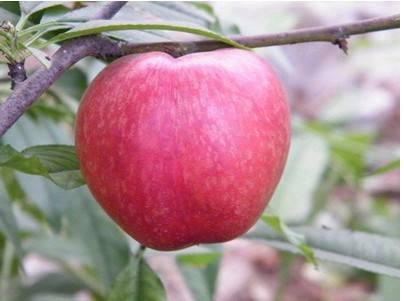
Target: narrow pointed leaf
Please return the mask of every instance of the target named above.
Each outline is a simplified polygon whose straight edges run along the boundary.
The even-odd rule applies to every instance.
[[[112,289],[107,301],[141,301],[145,300],[152,301],[162,301],[166,299],[164,288],[162,282],[145,261],[141,254],[137,254],[135,258],[132,258],[128,265],[119,275]]]
[[[48,8],[53,7],[59,5],[63,5],[63,1],[20,1],[20,6],[21,10],[25,15],[29,16],[33,14]]]
[[[315,256],[318,260],[322,260],[349,265],[353,267],[369,271],[394,277],[399,277],[400,271],[400,251],[399,240],[374,234],[344,230],[337,230],[302,227],[290,227],[295,232],[304,235],[307,243],[313,250]],[[298,249],[275,231],[272,230],[265,226],[259,225],[258,227],[245,235],[246,237],[264,240],[268,244],[275,248],[295,253],[298,253]]]
[[[75,151],[74,146],[62,145],[41,145],[27,148],[20,153],[9,145],[0,145],[0,166],[12,168],[21,172],[33,175],[40,175],[49,179],[59,186],[65,189],[71,189],[85,184],[84,178],[83,178],[79,169],[79,165]]]
[[[213,300],[216,286],[216,282],[221,258],[221,254],[217,252],[210,252],[208,253],[197,253],[178,255],[177,258],[177,262],[184,279],[190,289],[195,301],[208,301]]]
[[[142,23],[127,21],[105,20],[94,20],[79,24],[74,28],[64,33],[59,34],[50,40],[44,45],[48,45],[52,43],[57,43],[65,40],[87,35],[98,34],[104,32],[122,30],[163,30],[183,32],[194,34],[217,40],[238,48],[249,49],[244,46],[224,36],[203,28],[197,27],[192,27],[178,24],[162,23]]]
[[[370,173],[369,172],[368,176],[373,176],[378,175],[389,172],[393,170],[401,168],[400,167],[400,159],[395,159],[384,165],[374,170]]]
[[[264,222],[279,234],[283,236],[286,240],[299,249],[301,253],[306,259],[309,262],[317,266],[317,262],[315,257],[313,251],[310,246],[306,244],[306,241],[304,235],[297,233],[292,230],[277,216],[271,216],[265,215],[261,217]]]
[[[21,243],[18,232],[18,228],[15,216],[13,211],[12,206],[10,201],[4,197],[4,193],[0,198],[0,232],[3,232],[8,239],[12,242],[15,251],[17,255],[21,258],[23,253],[22,250]]]

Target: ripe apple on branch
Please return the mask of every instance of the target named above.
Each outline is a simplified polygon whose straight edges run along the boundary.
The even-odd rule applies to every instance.
[[[161,52],[125,56],[111,64],[100,73],[87,90],[80,105],[76,126],[76,145],[82,171],[89,187],[96,199],[112,218],[127,232],[146,247],[162,250],[173,250],[201,243],[212,243],[228,241],[246,232],[260,217],[277,185],[286,161],[290,136],[289,114],[284,92],[276,75],[268,63],[252,52],[235,49],[226,49],[192,54],[176,58]]]

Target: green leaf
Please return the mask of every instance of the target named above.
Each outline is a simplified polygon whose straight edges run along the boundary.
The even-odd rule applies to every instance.
[[[305,258],[307,262],[314,264],[317,268],[317,262],[315,257],[313,251],[310,246],[306,244],[305,237],[302,235],[292,230],[285,224],[282,221],[278,216],[273,216],[263,215],[261,218],[264,222],[278,233],[286,238],[286,240],[299,249],[301,253]]]
[[[9,21],[13,24],[15,24],[18,22],[19,16],[11,11],[4,8],[0,6],[0,20],[3,21]],[[0,2],[0,5],[4,3],[5,2]]]
[[[193,5],[200,10],[204,11],[205,12],[209,15],[211,16],[212,20],[209,25],[209,28],[215,31],[215,32],[219,32],[226,35],[232,35],[232,34],[236,35],[241,34],[241,32],[240,28],[236,24],[232,22],[228,22],[228,20],[220,20],[217,16],[214,9],[211,4],[212,3],[202,2],[191,2],[192,6]]]
[[[65,3],[62,1],[20,1],[20,6],[21,10],[27,17],[33,14],[54,6],[62,5]]]
[[[73,27],[68,24],[59,23],[55,22],[50,22],[48,23],[35,25],[30,27],[23,30],[18,33],[19,42],[22,48],[27,49],[24,53],[23,54],[27,56],[30,54],[39,56],[39,60],[42,64],[42,60],[45,60],[45,63],[43,63],[46,67],[49,63],[49,59],[45,52],[41,52],[35,47],[38,47],[45,41],[43,37],[48,34],[52,32],[54,37],[58,33],[55,31],[67,30]],[[36,52],[30,51],[29,47],[36,49]],[[27,54],[25,52],[29,52]]]
[[[27,148],[21,152],[25,156],[38,158],[41,163],[46,169],[50,173],[55,173],[64,171],[69,170],[78,170],[79,166],[75,151],[75,147],[70,145],[41,145]]]
[[[41,210],[31,201],[27,200],[27,196],[25,192],[17,178],[14,170],[4,167],[0,169],[0,176],[3,182],[4,187],[10,199],[17,202],[22,210],[27,213],[36,220],[40,222],[45,222],[45,217]]]
[[[48,23],[54,21],[58,19],[62,16],[68,13],[70,10],[69,8],[59,5],[61,6],[55,6],[48,8],[43,12],[40,22],[41,24]]]
[[[18,38],[21,40],[26,40],[27,36],[31,35],[30,40],[35,40],[37,39],[44,34],[51,31],[63,29],[69,29],[73,27],[74,26],[69,23],[59,22],[55,21],[52,21],[48,22],[34,25],[24,29],[18,32]],[[37,37],[35,38],[32,37],[33,33],[36,33]]]
[[[8,167],[28,174],[44,176],[52,181],[57,185],[65,189],[71,189],[85,184],[85,182],[79,170],[79,164],[75,152],[74,146],[62,145],[43,145],[31,147],[19,152],[14,149],[9,145],[0,145],[0,166]]]
[[[91,4],[89,5],[72,10],[67,11],[65,14],[60,15],[55,18],[51,19],[53,20],[73,22],[85,22],[90,20],[95,19],[95,17],[99,12],[101,10],[106,6],[108,5],[108,2],[99,2],[93,1],[95,2],[88,2],[84,4]],[[122,7],[120,11],[121,11],[129,4],[127,4],[123,7]],[[119,11],[118,14],[120,13]]]
[[[82,283],[83,287],[99,295],[103,294],[103,288],[93,269],[90,268],[92,263],[92,254],[79,242],[70,238],[66,238],[61,236],[47,237],[43,235],[36,235],[23,245],[30,253],[37,254],[49,260],[53,261],[62,268],[64,272]]]
[[[138,2],[134,3],[128,2],[113,18],[113,20],[133,21],[142,23],[171,22],[175,23],[182,22],[191,26],[201,26],[205,28],[209,28],[213,19],[203,11],[197,9],[189,2],[173,3],[167,5],[163,2]],[[126,30],[122,31],[112,31],[105,34],[114,38],[134,43],[141,42],[146,42],[148,43],[175,40],[181,39],[181,36],[176,32],[150,31],[152,30],[137,31]]]
[[[141,252],[134,257],[132,257],[127,267],[119,274],[109,295],[106,301],[157,301],[166,300],[164,288],[162,282],[149,266],[144,259]]]
[[[394,277],[399,277],[400,269],[400,253],[399,240],[378,235],[361,232],[357,232],[346,230],[333,230],[324,228],[298,227],[291,227],[292,231],[296,232],[304,236],[307,244],[312,247],[315,257],[319,260],[323,260],[351,266],[357,268]],[[248,238],[259,239],[263,240],[271,246],[278,249],[296,253],[300,252],[297,248],[278,233],[260,225],[244,236]]]
[[[12,13],[17,16],[21,15],[20,14],[20,6],[18,1],[1,1],[0,4],[0,8],[1,8]],[[1,20],[7,20],[5,19],[0,19]]]
[[[15,176],[14,170],[7,168],[4,167],[0,169],[0,176],[3,182],[4,187],[9,197],[13,200],[23,200],[26,196],[24,190],[23,190]]]
[[[32,157],[25,157],[14,149],[9,145],[0,145],[0,165],[8,167],[13,168],[22,172],[33,174],[46,174],[46,169],[42,165],[38,158]]]
[[[37,235],[28,240],[24,242],[24,247],[32,253],[38,254],[45,258],[53,260],[62,262],[71,261],[78,263],[87,265],[91,263],[91,254],[81,245],[76,241],[70,238],[66,238],[61,236],[56,236],[50,237]]]
[[[20,8],[21,13],[26,15],[30,13],[31,10],[35,9],[36,6],[40,5],[41,1],[21,1],[19,2]]]
[[[23,253],[16,220],[12,207],[11,202],[4,197],[4,194],[0,194],[0,231],[4,233],[7,238],[12,242],[15,251],[17,255],[21,258]]]
[[[343,174],[349,172],[352,176],[354,181],[357,181],[363,176],[365,164],[365,155],[366,151],[372,140],[370,136],[365,134],[346,133],[341,135],[336,133],[329,137],[328,140],[331,146],[333,159],[336,165],[340,167]]]
[[[215,292],[216,283],[221,257],[221,253],[215,252],[209,252],[205,253],[182,254],[177,256],[177,262],[179,265],[180,269],[185,281],[193,294],[194,300],[201,301],[208,301],[212,300]]]
[[[341,176],[350,182],[357,183],[363,177],[365,165],[365,158],[366,152],[369,148],[373,138],[371,135],[359,133],[348,132],[340,129],[336,129],[326,124],[318,123],[307,123],[305,129],[323,138],[329,145],[331,152],[331,157],[333,165],[339,172]]]
[[[16,25],[16,29],[17,31],[21,31],[25,26],[25,25],[30,17],[36,13],[44,10],[50,7],[63,4],[61,3],[63,2],[55,2],[47,1],[49,2],[43,1],[44,2],[30,1],[20,1],[19,4],[20,4],[21,16],[17,24]]]
[[[265,212],[272,215],[279,215],[286,223],[302,223],[307,219],[313,206],[315,193],[320,183],[329,161],[329,150],[326,142],[322,139],[312,134],[304,133],[298,133],[292,137],[291,146],[285,169],[279,184]]]
[[[74,114],[64,103],[60,103],[52,102],[54,103],[43,101],[38,101],[34,105],[30,107],[26,114],[37,121],[41,117],[45,116],[52,120],[57,122],[60,121],[66,121],[68,122],[74,120]]]
[[[80,242],[82,248],[91,256],[92,266],[95,270],[96,274],[101,280],[104,286],[104,292],[108,291],[111,287],[116,277],[119,273],[129,261],[129,256],[130,252],[128,242],[123,234],[90,196],[86,189],[82,188],[74,191],[69,191],[71,200],[70,207],[65,213],[65,217],[67,217],[70,233],[75,240]]]
[[[74,294],[80,291],[88,289],[84,284],[73,277],[69,275],[60,273],[47,273],[49,274],[42,275],[34,282],[27,285],[18,290],[16,300],[38,300],[41,294],[50,294],[67,295]],[[38,299],[34,298],[39,296]],[[52,299],[55,300],[60,300],[58,299]]]
[[[64,33],[59,34],[51,39],[46,43],[43,46],[82,36],[96,34],[109,31],[126,30],[163,30],[184,32],[198,35],[214,39],[235,47],[244,49],[248,49],[248,48],[226,37],[206,29],[198,27],[191,27],[177,24],[161,23],[142,23],[127,21],[105,20],[94,20],[79,24],[74,28]]]
[[[401,168],[400,167],[400,159],[394,159],[388,163],[374,170],[367,175],[368,176],[373,176],[382,174],[387,173],[393,170]]]
[[[173,2],[169,4],[162,2],[142,2],[132,3],[130,2],[120,9],[120,11],[111,19],[115,20],[128,21],[144,21],[147,19],[157,21],[178,21],[189,22],[203,26],[208,25],[208,23],[212,22],[212,17],[205,13],[204,11],[197,9],[189,3],[177,2]],[[91,5],[70,11],[63,15],[56,18],[61,21],[67,21],[84,22],[93,19],[95,14],[106,4],[102,2],[92,2]]]
[[[189,3],[185,2],[173,2],[175,1],[167,2],[151,2],[141,2],[134,5],[139,10],[143,11],[143,15],[152,14],[156,18],[164,20],[191,22],[195,24],[208,25],[214,21],[214,19],[211,15]],[[119,16],[118,14],[117,18],[118,20]]]

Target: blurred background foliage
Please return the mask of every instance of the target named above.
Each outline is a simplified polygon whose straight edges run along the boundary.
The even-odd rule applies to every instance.
[[[177,252],[158,252],[147,250],[144,259],[137,243],[116,227],[100,208],[84,186],[66,191],[54,184],[74,187],[80,180],[76,162],[70,155],[68,147],[57,153],[31,146],[50,144],[73,145],[73,132],[75,112],[84,90],[106,63],[93,57],[82,60],[62,76],[1,139],[0,166],[0,295],[3,301],[165,300],[187,301],[192,300],[245,301],[258,300],[399,300],[399,281],[391,276],[395,271],[397,242],[399,238],[399,31],[384,31],[350,38],[348,57],[332,44],[316,43],[257,49],[258,53],[269,60],[282,79],[289,98],[293,127],[292,145],[285,173],[265,214],[281,217],[282,222],[274,220],[280,230],[289,235],[289,241],[307,242],[320,260],[318,268],[296,254],[296,250],[268,228],[259,228],[248,234],[248,239],[238,239],[225,244],[194,247]],[[399,10],[399,2],[345,3],[187,2],[131,2],[115,16],[116,20],[181,22],[207,28],[223,34],[257,34],[325,24],[329,25],[362,18],[392,14]],[[85,20],[99,3],[74,2],[55,5],[32,14],[30,24],[39,24],[69,14]],[[190,34],[176,32],[140,31],[108,32],[111,37],[136,42],[186,39]],[[18,2],[0,2],[0,21],[8,20],[16,24],[21,11]],[[0,94],[3,101],[11,91],[5,64],[0,66]],[[371,233],[379,240],[337,232],[325,234],[328,229],[346,229]],[[347,257],[348,244],[355,245],[364,258]],[[26,62],[28,73],[33,72],[40,64],[30,56]],[[52,45],[45,50],[50,54],[58,46]],[[136,284],[130,283],[132,278],[141,279]],[[25,174],[28,170],[43,177]],[[39,161],[32,160],[31,155],[38,155]],[[303,241],[296,233],[305,234]]]

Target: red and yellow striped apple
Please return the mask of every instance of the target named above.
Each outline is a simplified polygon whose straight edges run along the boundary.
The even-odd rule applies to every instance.
[[[288,152],[290,136],[289,114],[284,92],[276,75],[268,63],[253,52],[235,49],[226,49],[187,55],[178,58],[159,52],[125,56],[112,63],[99,74],[87,89],[79,108],[76,124],[76,146],[82,172],[94,197],[110,216],[130,235],[145,246],[159,250],[174,250],[201,243],[225,242],[243,234],[255,223],[267,205],[281,176]]]

